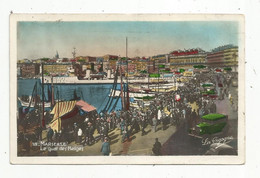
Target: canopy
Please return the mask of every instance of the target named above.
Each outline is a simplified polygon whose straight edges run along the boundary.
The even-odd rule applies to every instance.
[[[75,101],[68,101],[60,102],[56,103],[53,109],[50,114],[52,114],[54,115],[53,119],[50,124],[50,126],[53,130],[60,131],[61,127],[61,120],[63,119],[70,118],[76,115],[77,112],[78,114],[78,109],[82,109],[83,111],[90,112],[96,110],[96,108],[82,100],[78,101],[74,100]]]
[[[70,112],[74,109],[77,101],[63,101],[65,102],[60,102],[56,103],[53,109],[50,114],[54,114],[53,120],[58,119],[56,118],[61,117]]]
[[[82,100],[79,100],[76,104],[76,106],[83,110],[87,112],[90,112],[95,110],[97,109],[93,106],[89,104]]]

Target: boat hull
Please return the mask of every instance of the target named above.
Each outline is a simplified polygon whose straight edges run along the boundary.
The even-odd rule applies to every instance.
[[[19,96],[18,99],[23,107],[29,107],[30,104],[30,107],[35,107],[35,102],[31,102],[31,106],[30,103],[22,100],[21,99]],[[44,106],[47,107],[51,107],[51,102],[44,102]],[[42,102],[41,102],[37,104],[41,105],[39,106],[42,106]]]

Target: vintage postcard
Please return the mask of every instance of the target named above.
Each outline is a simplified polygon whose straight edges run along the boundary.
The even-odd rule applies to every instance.
[[[86,15],[72,14],[11,14],[10,19],[10,154],[12,164],[243,164],[245,160],[245,153],[244,60],[244,15],[215,15],[135,14],[90,14]]]

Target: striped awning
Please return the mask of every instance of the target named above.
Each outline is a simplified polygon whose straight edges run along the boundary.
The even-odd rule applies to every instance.
[[[61,119],[59,118],[55,120],[54,120],[50,123],[50,127],[55,131],[59,132],[61,128]]]
[[[77,102],[76,105],[77,106],[81,109],[87,112],[90,112],[95,110],[97,109],[93,106],[89,104],[82,100],[81,100]]]
[[[65,102],[60,102],[56,103],[53,109],[50,114],[54,114],[53,121],[60,117],[61,117],[70,112],[75,108],[76,104],[77,101],[63,101]]]

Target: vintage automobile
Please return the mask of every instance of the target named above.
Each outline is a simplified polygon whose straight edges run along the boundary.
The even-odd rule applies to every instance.
[[[197,124],[195,128],[191,128],[190,131],[190,135],[192,136],[196,136],[201,138],[206,137],[219,136],[225,134],[227,131],[229,126],[228,125],[228,116],[226,115],[221,114],[217,113],[210,113],[212,114],[208,114],[201,117],[201,122],[198,124]]]

